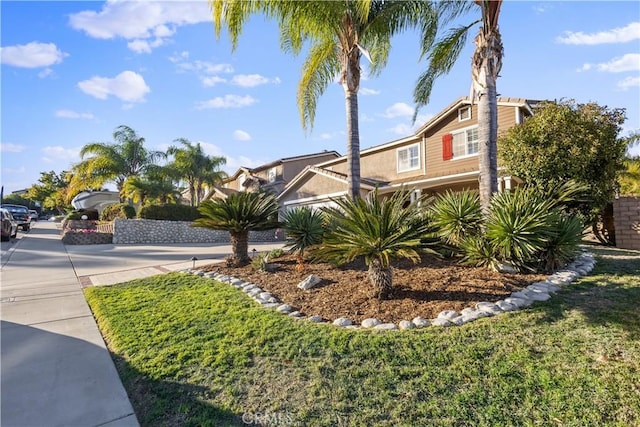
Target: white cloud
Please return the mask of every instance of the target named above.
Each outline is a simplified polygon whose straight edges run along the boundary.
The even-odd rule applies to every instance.
[[[415,125],[413,127],[414,130],[418,130],[417,129],[425,124],[434,117],[435,117],[435,115],[431,113],[426,113],[424,114],[418,114],[415,121]]]
[[[38,73],[38,77],[43,78],[45,78],[53,74],[54,73],[52,69],[50,68],[45,68],[45,69],[41,71]]]
[[[108,0],[99,11],[88,10],[71,15],[69,21],[72,28],[83,31],[92,38],[106,39],[123,38],[127,40],[141,41],[147,39],[157,39],[145,46],[139,42],[127,45],[130,49],[140,53],[145,52],[146,47],[151,48],[163,45],[167,38],[173,35],[178,27],[188,25],[211,21],[210,9],[207,2],[182,2],[130,1]]]
[[[394,103],[391,107],[387,108],[383,114],[383,117],[387,118],[391,118],[407,116],[412,116],[414,113],[414,108],[405,103],[399,102],[401,103]]]
[[[21,45],[9,46],[0,48],[0,53],[1,63],[13,66],[25,68],[32,68],[47,67],[62,62],[62,59],[70,55],[59,50],[55,44],[51,43],[46,43],[32,42],[25,45]]]
[[[90,79],[79,82],[78,87],[84,92],[99,99],[106,99],[111,95],[128,102],[143,102],[146,94],[150,92],[150,88],[146,84],[142,76],[132,71],[124,71],[113,78],[99,77],[94,77]]]
[[[256,99],[248,95],[244,96],[232,95],[228,94],[223,97],[217,97],[210,100],[197,103],[196,109],[200,110],[204,109],[225,108],[241,108],[250,106],[258,102]]]
[[[626,54],[621,57],[615,58],[608,62],[596,64],[585,63],[582,67],[577,70],[578,72],[590,70],[595,67],[598,71],[615,73],[631,71],[640,71],[640,54],[634,53]]]
[[[270,83],[277,84],[281,83],[279,78],[270,79],[266,77],[262,76],[258,74],[254,74],[246,75],[240,74],[234,76],[231,81],[232,84],[237,85],[243,87],[253,87]]]
[[[532,5],[532,9],[538,14],[542,14],[547,12],[553,9],[553,5],[549,3],[540,3]]]
[[[233,137],[235,140],[242,141],[248,141],[252,139],[251,135],[249,133],[242,130],[237,130],[233,132]]]
[[[621,81],[618,82],[617,85],[621,90],[627,90],[630,88],[636,87],[640,87],[640,77],[632,77],[630,76]]]
[[[362,88],[359,90],[359,94],[363,96],[373,95],[377,95],[381,93],[381,91],[367,88]]]
[[[395,134],[402,135],[408,135],[412,133],[412,128],[409,124],[401,123],[389,129],[389,131]]]
[[[333,138],[333,137],[331,133],[321,133],[319,136],[320,139],[323,140],[328,140]]]
[[[55,112],[55,116],[60,118],[79,119],[93,119],[94,115],[91,113],[80,113],[70,110],[58,110]]]
[[[557,42],[565,44],[578,45],[592,45],[614,43],[623,43],[635,40],[640,38],[640,22],[632,22],[626,26],[612,29],[611,30],[588,34],[583,32],[576,32],[566,31],[563,35],[556,38]]]
[[[46,146],[41,150],[44,155],[42,159],[46,162],[50,163],[62,160],[70,162],[76,162],[80,160],[80,148],[67,148],[59,146]]]
[[[177,53],[176,51],[173,56],[171,56],[168,58],[170,62],[174,63],[178,63],[183,61],[189,58],[189,52],[188,51],[184,51]]]
[[[225,154],[221,148],[214,144],[198,141],[200,143],[203,150],[207,155],[212,156],[225,157],[227,161],[223,168],[223,170],[230,174],[235,173],[240,166],[252,168],[265,164],[267,162],[261,159],[255,160],[256,159],[251,159],[245,156],[241,156],[235,157]]]
[[[221,77],[217,76],[212,76],[206,77],[208,76],[204,76],[200,78],[202,83],[205,87],[212,87],[220,83],[224,83],[228,81],[227,80]]]
[[[148,41],[143,39],[137,39],[127,44],[127,47],[131,50],[137,53],[151,53],[152,49],[160,46],[164,44],[165,40],[161,38],[158,38],[152,41]]]
[[[27,148],[26,147],[22,145],[9,143],[0,143],[0,151],[3,152],[7,152],[18,153],[23,151]]]

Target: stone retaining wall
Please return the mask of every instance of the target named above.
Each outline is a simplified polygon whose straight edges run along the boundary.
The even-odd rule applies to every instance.
[[[81,245],[104,244],[108,244],[112,242],[113,235],[109,233],[93,232],[76,232],[72,230],[66,230],[62,237],[62,243],[68,245]]]
[[[616,247],[624,249],[629,249],[640,250],[640,197],[629,197],[621,197],[613,201],[614,220],[615,224]]]
[[[185,221],[171,221],[140,219],[127,219],[115,218],[113,225],[113,244],[161,244],[184,243],[229,243],[229,233],[225,231],[213,230],[197,227],[191,227],[191,222]],[[249,232],[249,241],[256,242],[282,241],[283,237],[280,232],[276,237],[276,230],[269,230],[260,232]]]

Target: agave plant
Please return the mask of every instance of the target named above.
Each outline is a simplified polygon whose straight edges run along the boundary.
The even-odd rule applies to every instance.
[[[441,239],[447,243],[456,247],[460,246],[464,237],[476,235],[481,231],[483,217],[478,192],[467,190],[459,192],[454,192],[449,190],[438,196],[429,210],[433,226],[437,228],[437,232]]]
[[[393,288],[393,275],[391,265],[391,259],[405,258],[417,263],[420,259],[420,252],[427,250],[421,242],[421,237],[430,231],[430,225],[420,206],[420,200],[410,203],[410,193],[402,190],[383,200],[379,198],[378,191],[374,190],[366,198],[346,199],[332,199],[338,206],[322,208],[329,217],[331,225],[322,243],[312,251],[315,258],[341,265],[362,256],[368,267],[369,279],[374,289],[374,296],[380,299],[389,299]]]
[[[299,207],[285,213],[282,220],[282,227],[285,231],[287,241],[285,246],[293,253],[297,253],[301,259],[303,259],[305,250],[310,247],[321,243],[325,228],[324,214],[318,210],[313,210],[308,207]]]
[[[584,234],[585,227],[580,218],[573,216],[567,216],[556,210],[549,217],[549,232],[550,236],[539,255],[541,267],[545,272],[551,272],[556,270],[576,258],[579,252],[579,245]]]
[[[277,220],[278,206],[275,196],[271,194],[259,192],[253,193],[242,192],[230,194],[226,199],[217,199],[203,202],[198,209],[203,217],[195,220],[192,225],[217,230],[224,230],[229,231],[233,255],[233,263],[237,265],[243,265],[251,262],[248,253],[248,234],[250,230],[268,230],[277,228],[279,224]]]

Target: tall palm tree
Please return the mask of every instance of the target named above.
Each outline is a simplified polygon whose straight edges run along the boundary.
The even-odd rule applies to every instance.
[[[205,200],[198,209],[203,216],[194,221],[193,226],[229,231],[232,248],[234,263],[239,266],[251,262],[248,253],[248,234],[250,230],[258,231],[276,229],[279,224],[277,219],[278,211],[278,206],[275,195],[263,192],[242,192],[234,193],[223,199]]]
[[[203,198],[205,186],[213,187],[221,182],[226,177],[226,173],[219,168],[226,163],[226,158],[213,156],[209,156],[204,152],[200,143],[192,144],[188,139],[182,138],[178,138],[173,142],[178,142],[182,146],[171,146],[167,151],[167,155],[173,155],[174,159],[169,165],[177,174],[177,178],[186,180],[188,186],[191,206],[195,206],[199,205]]]
[[[429,65],[427,70],[419,77],[414,93],[414,100],[419,108],[428,103],[434,80],[439,76],[450,71],[459,55],[471,28],[480,23],[479,31],[475,39],[475,49],[472,59],[472,103],[477,96],[478,104],[479,170],[479,188],[481,204],[486,214],[492,194],[498,190],[497,157],[497,95],[496,82],[502,65],[503,49],[498,21],[502,0],[473,0],[479,6],[481,18],[468,25],[453,29],[444,38],[434,45],[423,45],[422,54],[427,56]],[[458,2],[456,13],[465,12],[470,2]]]
[[[107,182],[114,182],[117,188],[121,192],[126,181],[129,177],[142,175],[148,167],[166,155],[162,152],[156,151],[148,151],[144,146],[145,139],[139,136],[134,130],[127,126],[121,125],[113,132],[114,144],[96,142],[87,144],[80,151],[81,162],[73,166],[73,177],[70,184],[73,189],[83,190],[87,188],[100,188]]]
[[[318,99],[337,78],[344,89],[347,125],[348,196],[352,198],[360,197],[360,145],[358,115],[358,94],[361,76],[360,60],[364,55],[369,61],[369,74],[374,76],[380,73],[386,64],[391,46],[392,36],[408,28],[422,24],[422,42],[427,47],[434,40],[437,28],[437,14],[430,2],[402,0],[305,1],[287,0],[267,0],[257,1],[235,0],[210,0],[216,32],[218,37],[223,24],[227,26],[234,50],[244,23],[252,13],[261,12],[277,20],[281,31],[281,45],[284,51],[298,55],[304,47],[309,46],[308,55],[303,66],[301,79],[298,86],[297,102],[304,130],[313,127]]]
[[[411,193],[403,190],[396,192],[392,196],[381,201],[376,189],[365,198],[350,199],[346,198],[335,199],[336,207],[322,208],[330,219],[331,226],[324,238],[322,243],[312,250],[316,258],[335,263],[339,265],[352,261],[362,256],[368,266],[369,279],[373,286],[375,297],[382,300],[390,298],[393,287],[393,274],[390,260],[397,258],[406,258],[418,263],[420,259],[420,252],[428,250],[423,243],[422,238],[432,231],[428,218],[420,206],[426,200],[422,199],[410,203]]]

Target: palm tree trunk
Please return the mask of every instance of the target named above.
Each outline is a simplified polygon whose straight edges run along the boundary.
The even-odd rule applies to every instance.
[[[243,265],[249,263],[250,259],[248,255],[248,231],[241,231],[239,232],[230,232],[230,237],[232,248],[233,257],[236,265]]]
[[[487,212],[492,194],[498,191],[497,142],[497,95],[496,82],[502,63],[503,48],[499,31],[497,27],[488,29],[483,26],[475,40],[476,48],[473,58],[472,76],[475,93],[478,97],[479,176],[479,189],[481,204],[484,212]]]
[[[355,53],[352,53],[345,58],[346,64],[344,64],[344,75],[342,82],[345,93],[346,111],[347,135],[348,187],[347,193],[350,198],[354,200],[360,196],[360,153],[358,111],[358,95],[360,76],[360,70],[359,66],[360,58],[360,53],[356,48]]]
[[[385,300],[390,298],[393,285],[393,275],[391,267],[383,267],[382,262],[378,259],[374,259],[370,262],[368,271],[369,279],[374,288],[374,296],[380,300]]]

